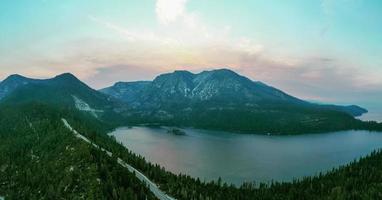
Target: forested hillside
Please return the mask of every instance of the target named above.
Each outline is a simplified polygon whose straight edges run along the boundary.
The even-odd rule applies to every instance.
[[[142,172],[159,185],[161,189],[167,192],[177,199],[235,199],[239,200],[244,199],[377,199],[382,198],[382,152],[377,151],[359,161],[351,163],[348,165],[332,171],[326,174],[321,174],[315,177],[307,177],[302,180],[291,183],[274,183],[270,184],[254,183],[246,183],[239,187],[228,185],[219,180],[212,182],[204,182],[186,175],[175,175],[167,171],[160,166],[151,164],[142,157],[136,155],[114,140],[109,138],[102,130],[98,130],[87,127],[88,122],[84,123],[81,119],[74,116],[71,122],[81,133],[85,134],[98,144],[105,147]],[[94,130],[90,135],[86,130]]]
[[[378,151],[365,158],[324,175],[310,177],[291,183],[273,183],[269,185],[261,184],[246,183],[239,187],[228,185],[219,180],[207,183],[185,175],[175,175],[156,165],[150,164],[143,158],[134,154],[105,134],[114,127],[104,125],[90,116],[75,110],[59,109],[40,104],[30,103],[16,107],[2,106],[0,110],[0,196],[4,196],[8,199],[136,199],[155,199],[148,189],[138,181],[133,174],[118,165],[115,158],[111,159],[104,153],[76,138],[62,125],[61,117],[65,117],[73,127],[97,144],[112,152],[116,157],[120,157],[147,176],[169,194],[178,199],[305,199],[382,199],[382,153]]]
[[[291,183],[279,183],[275,182],[271,184],[251,183],[246,183],[239,187],[228,185],[219,180],[212,182],[204,182],[186,175],[175,175],[166,171],[158,165],[147,164],[144,158],[134,155],[123,147],[118,147],[110,143],[108,145],[124,159],[147,175],[153,180],[159,184],[162,189],[178,199],[235,199],[239,200],[244,199],[338,199],[382,199],[382,152],[376,151],[367,157],[343,167],[334,170],[326,174],[321,174],[315,177],[307,177],[302,180]],[[102,138],[97,140],[101,142]]]
[[[124,199],[155,199],[146,187],[132,174],[117,164],[116,160],[110,158],[100,151],[74,137],[72,133],[65,128],[60,119],[62,112],[56,109],[38,104],[29,104],[16,107],[1,107],[0,113],[0,195],[8,199]]]
[[[110,87],[99,90],[102,92],[124,102],[129,105],[127,118],[129,123],[144,124],[150,123],[171,126],[182,126],[199,128],[240,132],[265,134],[269,133],[282,135],[289,134],[297,134],[357,129],[363,123],[353,118],[367,112],[367,110],[355,105],[349,106],[327,105],[311,103],[290,95],[280,90],[259,81],[253,81],[248,78],[228,69],[216,69],[218,70],[205,71],[195,74],[188,71],[179,71],[158,75],[153,81],[119,82]]]
[[[32,79],[13,74],[0,83],[0,97],[1,103],[13,106],[21,105],[30,102],[37,102],[69,109],[75,109],[87,114],[99,122],[118,125],[157,124],[171,126],[181,126],[248,133],[268,134],[269,133],[282,135],[324,132],[355,129],[374,130],[382,130],[382,125],[365,123],[353,117],[368,111],[356,106],[341,106],[312,104],[289,95],[277,89],[259,82],[255,82],[232,71],[224,69],[193,74],[184,70],[158,76],[153,82],[120,83],[113,87],[103,90],[104,94],[91,88],[70,73],[61,74],[50,79]]]

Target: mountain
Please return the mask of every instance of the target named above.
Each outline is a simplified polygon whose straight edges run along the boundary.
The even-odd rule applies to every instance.
[[[345,129],[350,126],[355,116],[367,112],[365,109],[355,106],[320,105],[301,100],[273,87],[257,81],[253,81],[228,69],[219,69],[195,74],[187,71],[175,71],[157,76],[153,81],[135,82],[119,82],[112,86],[101,90],[100,91],[127,103],[132,108],[129,113],[133,113],[130,120],[139,123],[156,123],[170,125],[177,125],[192,126],[200,128],[207,128],[244,131],[279,132],[285,131],[290,132]]]
[[[19,87],[26,85],[30,83],[36,83],[41,81],[42,80],[34,79],[26,78],[26,77],[16,74],[12,74],[14,75],[11,75],[1,82],[0,83],[0,99],[4,98],[6,96],[13,91]]]
[[[357,106],[348,106],[322,105],[310,103],[289,95],[282,91],[258,81],[253,81],[230,70],[222,69],[218,70],[206,71],[196,74],[186,71],[178,71],[160,75],[152,81],[125,82],[118,82],[114,86],[97,91],[91,88],[68,72],[49,79],[32,79],[17,75],[11,75],[0,83],[0,104],[19,104],[34,102],[73,109],[97,119],[120,124],[154,124],[178,126],[188,126],[200,128],[236,131],[283,134],[288,133],[299,133],[333,131],[357,128],[360,124],[352,117],[367,111]]]
[[[147,81],[143,82],[119,82],[112,86],[99,91],[124,101],[137,107],[148,108],[153,108],[170,107],[179,103],[184,106],[194,103],[203,102],[212,102],[220,104],[234,105],[245,103],[257,103],[267,101],[287,101],[293,103],[304,103],[304,102],[281,91],[266,85],[260,82],[254,82],[247,78],[239,75],[230,70],[224,69],[207,71],[196,74],[186,71],[177,71],[170,73],[160,75],[151,82]]]
[[[143,95],[141,95],[145,89],[145,87],[152,83],[149,81],[138,81],[134,82],[118,82],[113,85],[113,87],[111,87],[100,90],[101,92],[112,96],[125,102],[132,103],[128,105],[132,106],[135,102],[139,102],[139,98]]]
[[[163,191],[177,199],[297,199],[378,199],[381,195],[382,151],[376,151],[347,165],[331,171],[291,182],[254,183],[248,182],[239,187],[222,183],[221,179],[208,182],[182,174],[175,174],[165,170],[162,166],[150,163],[143,157],[131,151],[106,134],[117,126],[106,123],[112,118],[105,118],[107,112],[120,113],[117,108],[124,108],[129,114],[125,115],[132,120],[142,120],[136,117],[140,114],[148,115],[145,121],[160,119],[151,116],[155,111],[151,106],[157,106],[154,100],[164,105],[159,107],[174,115],[173,120],[166,123],[202,126],[206,124],[216,125],[212,128],[234,128],[243,127],[249,130],[277,131],[302,130],[297,128],[321,131],[326,127],[330,129],[349,128],[362,128],[370,130],[373,125],[375,130],[382,131],[382,125],[375,122],[365,122],[357,121],[350,115],[333,107],[307,103],[276,90],[275,94],[285,97],[280,100],[264,100],[275,97],[271,92],[260,94],[255,98],[249,94],[244,101],[254,101],[253,105],[238,105],[231,99],[223,99],[227,96],[211,92],[196,97],[189,92],[185,84],[192,86],[196,76],[188,73],[186,81],[180,78],[181,84],[173,89],[161,88],[171,86],[166,79],[154,87],[152,82],[133,82],[122,94],[136,94],[129,101],[140,102],[140,97],[146,97],[142,104],[137,104],[137,108],[132,108],[92,89],[70,74],[63,74],[50,79],[42,80],[30,79],[16,75],[11,76],[1,83],[3,97],[0,102],[0,199],[152,199],[158,199],[134,172],[120,165],[125,161],[155,183]],[[63,117],[78,133],[73,133],[62,121]],[[213,87],[219,92],[227,86],[217,84]],[[79,139],[79,133],[89,139],[91,144]],[[186,110],[179,110],[183,102],[189,106]],[[240,95],[233,88],[227,95]],[[171,96],[178,91],[187,97],[176,94],[179,100]],[[256,82],[260,88],[272,88]],[[119,87],[124,87],[125,83],[119,83]],[[165,102],[168,97],[173,102]],[[174,108],[170,104],[179,106]],[[278,125],[285,122],[284,126]]]
[[[126,105],[111,97],[101,93],[91,88],[82,82],[73,75],[69,73],[65,73],[50,79],[32,79],[17,75],[12,75],[10,76],[0,83],[0,92],[1,96],[0,103],[5,104],[21,104],[31,102],[36,102],[71,108],[73,108],[96,118],[101,119],[105,117],[110,117],[122,112],[126,109]]]

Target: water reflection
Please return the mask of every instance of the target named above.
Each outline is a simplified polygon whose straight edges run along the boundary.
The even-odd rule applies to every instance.
[[[310,134],[295,136],[277,136],[249,135],[192,129],[186,129],[187,136],[180,136],[167,133],[167,129],[140,127],[122,128],[110,133],[131,150],[143,156],[148,160],[158,164],[175,173],[182,173],[201,178],[201,180],[216,180],[219,176],[228,183],[240,184],[244,181],[257,181],[265,182],[273,180],[284,181],[289,181],[295,178],[316,174],[347,163],[369,153],[373,150],[382,147],[382,134],[368,131],[349,131],[321,134]]]

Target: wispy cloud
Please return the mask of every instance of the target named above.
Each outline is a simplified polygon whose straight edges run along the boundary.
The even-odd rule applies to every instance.
[[[84,37],[65,41],[55,45],[55,48],[49,48],[42,50],[34,46],[30,49],[25,48],[18,50],[16,54],[12,55],[8,52],[1,52],[4,59],[0,64],[2,78],[12,73],[20,73],[35,77],[49,77],[63,72],[70,71],[97,88],[105,87],[116,81],[151,79],[157,74],[178,69],[185,69],[197,72],[203,70],[215,68],[228,67],[254,79],[266,82],[299,97],[324,101],[349,100],[354,97],[354,93],[365,91],[379,91],[382,86],[381,71],[374,73],[360,67],[362,63],[327,55],[323,52],[313,52],[298,56],[284,55],[277,52],[274,48],[264,45],[254,38],[242,36],[236,36],[229,24],[221,26],[207,24],[197,12],[188,10],[186,0],[173,1],[157,0],[155,10],[158,22],[158,27],[152,27],[142,30],[123,25],[102,16],[90,15],[86,16],[88,22],[107,32],[108,37],[103,37],[96,34],[92,37]]]
[[[103,20],[92,15],[88,15],[88,18],[92,21],[101,25],[107,28],[117,32],[124,35],[128,40],[132,41],[136,40],[137,37],[139,37],[139,35],[132,33],[126,29],[123,28],[113,23]]]

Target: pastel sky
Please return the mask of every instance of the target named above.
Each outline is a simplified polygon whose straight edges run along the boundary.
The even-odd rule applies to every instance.
[[[378,0],[229,0],[46,0],[0,0],[0,80],[13,73],[39,78],[50,77],[63,72],[71,72],[95,88],[106,87],[117,81],[150,80],[160,73],[181,69],[190,70],[194,72],[217,68],[230,68],[254,80],[259,80],[285,91],[300,98],[326,102],[351,104],[382,105],[382,1]]]

